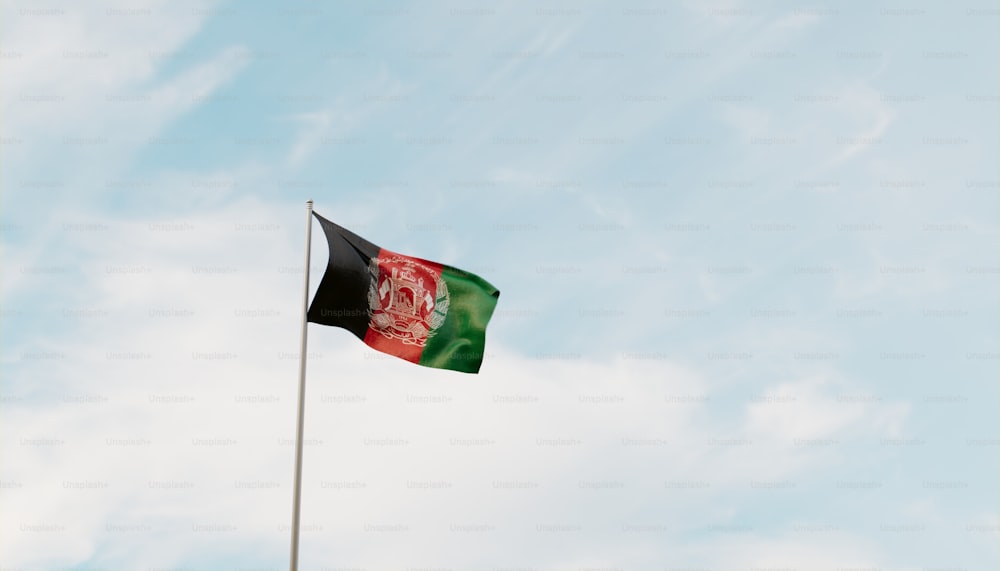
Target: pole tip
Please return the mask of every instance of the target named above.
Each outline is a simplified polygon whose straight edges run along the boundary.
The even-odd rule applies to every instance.
[[[312,199],[308,199],[306,202],[307,205],[311,206],[313,205],[313,201]]]

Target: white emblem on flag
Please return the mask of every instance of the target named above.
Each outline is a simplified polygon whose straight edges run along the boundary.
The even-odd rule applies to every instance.
[[[449,294],[445,280],[440,278],[435,271],[409,258],[395,255],[385,258],[372,258],[369,263],[370,281],[368,295],[370,326],[387,338],[398,339],[404,343],[423,347],[427,341],[444,322],[449,304]]]

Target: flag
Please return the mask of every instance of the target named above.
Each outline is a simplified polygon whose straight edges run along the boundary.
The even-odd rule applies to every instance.
[[[499,297],[499,291],[485,280],[471,273],[446,265],[393,252],[382,248],[313,212],[324,230],[329,249],[329,258],[326,270],[307,313],[308,322],[344,328],[374,349],[420,365],[472,373],[479,372],[484,352],[486,327]]]

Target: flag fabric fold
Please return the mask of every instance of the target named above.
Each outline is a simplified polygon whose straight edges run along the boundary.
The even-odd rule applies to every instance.
[[[499,291],[487,281],[471,273],[446,265],[386,250],[313,212],[323,229],[329,248],[328,264],[308,311],[308,322],[344,328],[374,349],[420,365],[471,373],[479,372],[484,353],[486,328],[497,303]]]

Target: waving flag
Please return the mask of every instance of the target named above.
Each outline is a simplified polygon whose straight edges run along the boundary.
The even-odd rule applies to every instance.
[[[486,327],[497,303],[499,292],[494,286],[474,274],[446,265],[385,250],[313,212],[323,229],[330,249],[328,265],[307,313],[309,322],[345,328],[376,350],[425,366],[474,373],[479,371],[483,357]]]

